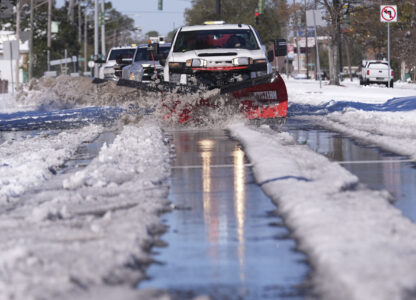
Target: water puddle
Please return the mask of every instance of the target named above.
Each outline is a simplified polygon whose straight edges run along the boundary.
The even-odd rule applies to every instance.
[[[177,131],[169,133],[176,147],[176,159],[173,166],[169,199],[173,202],[177,209],[163,217],[170,230],[162,237],[169,247],[158,249],[159,253],[154,258],[161,264],[153,264],[148,270],[149,280],[142,282],[138,288],[152,287],[167,290],[178,299],[190,299],[199,295],[206,295],[214,299],[304,299],[309,290],[304,283],[310,269],[303,254],[295,250],[296,246],[282,220],[276,213],[276,208],[255,182],[244,153],[237,142],[229,139],[223,131]]]
[[[373,146],[360,144],[352,139],[318,127],[307,122],[294,118],[288,120],[284,130],[288,130],[295,139],[300,143],[306,144],[313,150],[328,157],[331,160],[340,162],[349,171],[359,177],[360,181],[372,189],[380,190],[385,189],[389,191],[396,200],[395,206],[402,211],[403,215],[416,222],[416,171],[415,164],[408,161],[408,157],[397,155]]]
[[[105,131],[100,134],[97,138],[91,141],[85,142],[79,146],[74,155],[61,166],[59,168],[57,171],[58,174],[66,173],[70,171],[72,172],[75,170],[86,167],[94,158],[98,156],[100,150],[104,144],[111,145],[116,137],[117,133],[113,131]]]

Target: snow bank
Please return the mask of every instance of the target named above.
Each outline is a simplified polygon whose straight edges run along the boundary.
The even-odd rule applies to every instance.
[[[368,103],[383,103],[388,100],[397,97],[407,97],[416,95],[416,85],[412,84],[403,84],[399,87],[391,88],[377,85],[361,86],[356,81],[352,82],[345,80],[342,82],[342,86],[337,86],[329,85],[324,82],[321,90],[319,86],[319,81],[309,80],[304,80],[284,79],[287,86],[289,99],[289,103],[317,105],[328,102],[332,100],[339,101],[359,102]]]
[[[298,82],[288,81],[289,100],[289,116],[310,120],[319,125],[331,130],[340,132],[370,144],[376,145],[390,151],[416,159],[416,85],[402,84],[393,89],[378,86],[360,87],[357,83],[353,84],[349,83],[346,87],[326,86],[319,92],[319,84],[312,81],[304,81],[301,87]]]
[[[68,130],[55,135],[50,132],[46,132],[33,136],[15,136],[6,140],[0,144],[0,205],[12,201],[17,201],[19,196],[29,189],[44,182],[54,175],[50,170],[63,164],[65,160],[72,156],[82,142],[94,139],[102,129],[102,127],[92,125],[76,130]]]
[[[141,108],[152,107],[159,100],[160,96],[145,92],[121,86],[117,86],[115,82],[107,82],[100,84],[93,84],[91,78],[75,77],[63,76],[55,78],[47,78],[35,79],[31,81],[29,85],[21,88],[16,97],[17,106],[48,110],[61,109],[90,106],[122,106],[127,107],[131,104],[140,104]]]
[[[111,81],[93,85],[91,78],[60,76],[56,78],[42,78],[38,80],[32,80],[29,85],[21,89],[16,97],[14,105],[9,105],[5,113],[32,110],[48,111],[95,106],[112,106],[123,108],[126,113],[142,115],[152,114],[157,121],[164,126],[181,126],[178,121],[185,118],[183,112],[188,110],[193,112],[189,114],[192,118],[186,126],[196,126],[220,127],[228,123],[230,119],[240,118],[238,103],[232,98],[218,94],[220,90],[202,90],[198,93],[178,94],[174,91],[165,93],[139,90],[134,88],[119,86]],[[200,106],[196,104],[202,99],[210,99],[215,105],[215,109],[211,106]],[[157,87],[157,82],[150,84]],[[0,106],[0,114],[2,111]]]
[[[330,162],[324,157],[314,152],[304,145],[298,145],[288,133],[277,133],[264,126],[256,131],[242,125],[234,125],[230,127],[232,134],[242,142],[252,163],[256,179],[265,191],[277,204],[288,226],[292,228],[294,237],[299,240],[300,249],[307,253],[314,268],[314,281],[317,291],[323,299],[352,300],[361,300],[376,299],[395,300],[404,299],[412,293],[416,284],[416,226],[407,219],[389,203],[389,195],[385,192],[371,191],[358,185],[358,179],[336,163]]]
[[[20,197],[20,205],[3,205],[0,226],[2,233],[0,237],[0,299],[23,299],[150,299],[154,296],[162,297],[160,292],[142,291],[135,291],[136,283],[143,278],[145,268],[151,261],[148,251],[151,245],[158,243],[158,237],[164,229],[160,224],[158,214],[169,207],[166,198],[168,190],[165,182],[169,174],[169,148],[165,144],[161,130],[149,121],[142,121],[138,124],[125,125],[112,144],[103,146],[98,156],[84,169],[75,173],[65,173],[52,177],[45,186],[35,190],[33,194]],[[31,168],[21,161],[23,175],[28,173],[40,167],[36,164]],[[43,146],[44,158],[54,155],[54,150]],[[10,151],[21,150],[25,141],[20,141],[22,147],[11,144]],[[36,140],[30,139],[31,149]],[[54,140],[55,144],[59,146],[59,141]],[[72,142],[67,141],[66,148]]]

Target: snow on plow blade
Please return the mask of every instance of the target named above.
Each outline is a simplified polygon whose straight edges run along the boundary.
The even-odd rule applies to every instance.
[[[154,92],[161,93],[162,97],[163,106],[166,110],[163,119],[177,119],[179,123],[186,123],[191,120],[199,119],[198,110],[202,108],[214,109],[218,109],[218,97],[223,96],[231,101],[233,106],[238,106],[238,110],[242,113],[249,119],[267,119],[269,120],[287,118],[288,98],[286,87],[284,82],[280,75],[277,73],[265,76],[234,83],[220,88],[218,93],[210,93],[196,86],[182,85],[163,82],[150,84],[122,79],[118,81],[117,85],[130,87],[149,92]],[[189,95],[196,96],[197,100],[191,103],[184,103],[183,95]]]

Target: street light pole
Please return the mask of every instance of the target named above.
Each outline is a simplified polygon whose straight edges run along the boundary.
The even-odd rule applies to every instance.
[[[104,0],[101,0],[101,40],[102,38],[101,43],[102,43],[101,52],[104,59],[104,57],[106,53],[106,44],[105,21],[105,5]]]
[[[34,8],[34,0],[31,0],[30,3],[30,28],[29,47],[29,72],[28,76],[29,78],[29,82],[32,78],[33,74],[33,31],[34,25],[33,27]]]
[[[20,21],[21,5],[21,1],[19,0],[16,4],[16,36],[17,44],[16,42],[17,48],[17,54],[15,68],[15,79],[16,87],[20,86],[19,85],[19,79],[20,59]]]
[[[216,14],[218,17],[219,19],[221,16],[221,0],[216,0]]]
[[[85,10],[84,15],[85,13],[84,26],[84,72],[87,72],[87,61],[88,61],[87,57],[88,37],[88,6],[85,6]]]
[[[94,59],[96,60],[98,59],[99,43],[98,38],[99,40],[98,31],[98,0],[95,0],[94,20]],[[98,77],[98,64],[96,63],[94,67],[94,77]]]
[[[47,38],[47,70],[50,71],[50,58],[51,40],[51,24],[52,4],[52,0],[48,0],[48,19]]]
[[[79,0],[78,3],[78,40],[81,47],[82,43],[81,45],[82,42],[82,25],[81,8],[81,0]]]

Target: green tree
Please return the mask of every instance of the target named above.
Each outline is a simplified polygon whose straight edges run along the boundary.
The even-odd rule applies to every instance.
[[[146,33],[146,37],[157,37],[159,36],[159,32],[154,30],[150,31]]]

